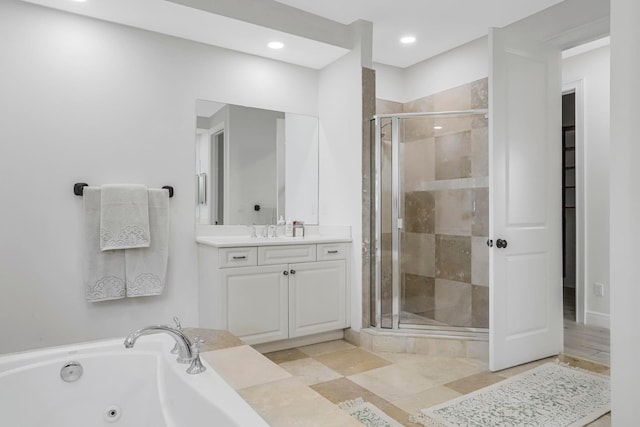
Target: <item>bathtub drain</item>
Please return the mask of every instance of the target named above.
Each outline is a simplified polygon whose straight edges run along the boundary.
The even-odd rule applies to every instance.
[[[111,423],[115,422],[119,420],[121,416],[121,411],[119,407],[115,405],[110,405],[112,406],[107,407],[104,413],[104,420],[107,422]]]

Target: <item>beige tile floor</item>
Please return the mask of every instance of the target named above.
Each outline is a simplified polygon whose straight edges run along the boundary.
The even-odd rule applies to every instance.
[[[362,427],[355,419],[348,416],[331,402],[307,386],[304,380],[314,382],[336,377],[335,375],[325,376],[329,368],[320,369],[318,376],[305,371],[303,381],[267,359],[252,347],[243,344],[202,353],[202,358],[238,392],[269,425],[276,427],[290,427],[294,426],[317,427]]]
[[[403,425],[417,427],[408,418],[421,409],[435,405],[501,381],[509,377],[533,368],[554,358],[547,359],[493,373],[488,370],[486,364],[476,359],[441,357],[404,353],[370,352],[354,346],[341,340],[270,353],[264,355],[294,377],[311,388],[331,402],[336,403],[360,397],[372,403]],[[609,375],[609,367],[569,356],[561,355],[560,360],[574,366]],[[610,413],[588,425],[592,427],[603,427],[611,425]]]

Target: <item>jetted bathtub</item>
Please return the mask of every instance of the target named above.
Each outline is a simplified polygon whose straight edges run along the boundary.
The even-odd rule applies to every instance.
[[[15,427],[96,427],[100,426],[127,427],[197,427],[201,426],[232,427],[268,427],[267,423],[205,362],[206,372],[194,375],[186,374],[189,365],[175,362],[176,355],[170,353],[175,341],[165,333],[141,337],[132,349],[124,349],[123,339],[102,341],[19,353],[0,357],[0,425]],[[82,374],[76,381],[64,382],[60,374],[63,367],[73,361],[82,365]],[[66,373],[76,377],[80,370],[76,368],[67,368]]]

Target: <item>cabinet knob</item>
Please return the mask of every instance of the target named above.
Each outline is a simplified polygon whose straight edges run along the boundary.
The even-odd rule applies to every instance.
[[[293,275],[297,272],[296,271],[292,269],[291,271],[290,269],[290,273]]]
[[[285,270],[284,272],[283,270],[283,275],[287,276],[289,273],[289,272]]]

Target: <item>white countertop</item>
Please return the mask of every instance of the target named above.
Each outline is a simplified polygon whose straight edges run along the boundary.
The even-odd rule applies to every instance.
[[[252,238],[249,236],[224,236],[206,236],[196,237],[196,242],[200,244],[217,247],[232,247],[255,246],[295,245],[305,244],[328,243],[348,243],[353,241],[350,237],[319,235],[310,235],[300,238],[287,237],[265,238]]]

